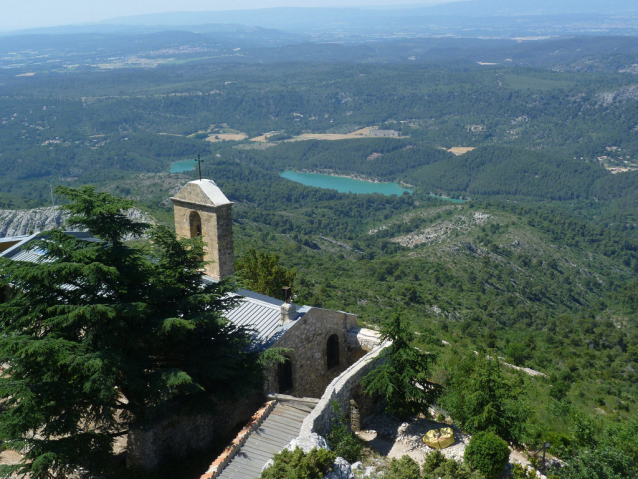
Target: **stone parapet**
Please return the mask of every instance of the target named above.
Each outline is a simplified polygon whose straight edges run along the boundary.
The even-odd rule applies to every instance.
[[[392,343],[387,341],[380,344],[351,366],[329,384],[317,405],[304,421],[301,428],[300,436],[316,433],[322,436],[326,436],[336,418],[331,405],[331,401],[336,401],[343,413],[349,411],[351,406],[350,400],[360,393],[361,382],[366,375],[376,367],[375,361],[385,348]]]
[[[381,336],[379,332],[369,329],[356,327],[351,329],[347,333],[346,338],[348,346],[355,348],[359,348],[369,352],[381,343]]]

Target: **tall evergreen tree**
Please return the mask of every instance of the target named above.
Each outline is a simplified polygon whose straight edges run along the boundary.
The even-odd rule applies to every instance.
[[[295,270],[290,271],[281,266],[279,259],[279,255],[262,252],[258,252],[251,248],[246,254],[237,261],[237,270],[240,276],[250,290],[273,297],[284,299],[282,296],[282,288],[286,286],[292,286],[296,274]]]
[[[149,227],[128,218],[124,213],[133,204],[87,186],[80,189],[58,188],[57,193],[72,201],[66,208],[71,213],[70,224],[89,230],[99,241],[86,241],[57,230],[41,234],[31,249],[42,255],[38,263],[0,261],[0,286],[11,285],[10,301],[0,305],[0,362],[8,365],[0,380],[0,398],[4,410],[0,415],[0,440],[5,447],[24,454],[22,463],[0,468],[0,477],[27,473],[33,478],[63,478],[80,469],[93,478],[110,470],[114,438],[127,433],[130,427],[151,423],[176,410],[212,410],[216,400],[232,397],[260,386],[261,372],[254,354],[247,352],[249,333],[232,325],[222,315],[235,303],[226,293],[229,287],[226,283],[202,284],[200,272],[203,245],[200,239],[180,240],[164,226],[150,229],[151,245],[134,247],[125,244],[125,238],[142,234]]]
[[[377,358],[377,367],[367,374],[362,383],[367,394],[380,394],[388,403],[387,410],[402,417],[406,417],[420,413],[427,413],[428,407],[434,403],[439,393],[439,387],[428,380],[430,375],[430,369],[437,357],[433,354],[421,352],[410,344],[413,339],[413,335],[403,321],[400,311],[382,327],[382,340],[392,342]]]
[[[487,431],[492,432],[508,442],[518,445],[528,437],[528,421],[531,415],[531,411],[523,399],[521,387],[513,382],[506,379],[502,373],[499,360],[487,358],[484,354],[467,354],[452,371],[450,379],[441,402],[455,422],[461,427],[472,433]]]

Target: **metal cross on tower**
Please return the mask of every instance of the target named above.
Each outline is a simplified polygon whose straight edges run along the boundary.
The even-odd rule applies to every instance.
[[[198,154],[197,159],[196,161],[198,162],[199,178],[200,182],[202,179],[201,168],[201,164],[204,160],[203,161],[200,157],[200,154]]]

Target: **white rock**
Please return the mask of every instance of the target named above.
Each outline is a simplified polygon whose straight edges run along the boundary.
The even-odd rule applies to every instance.
[[[293,451],[298,448],[302,449],[304,453],[308,453],[313,449],[323,449],[330,450],[326,440],[321,436],[315,433],[311,433],[310,435],[300,436],[294,439],[284,448]]]
[[[376,470],[374,466],[371,466],[367,467],[364,474],[363,473],[363,477],[371,477],[373,473],[374,474]]]
[[[352,470],[355,471],[360,471],[365,470],[361,461],[357,461],[351,465]]]
[[[354,473],[353,473],[351,465],[344,458],[338,457],[335,460],[334,467],[333,471],[327,474],[324,479],[355,479]]]
[[[261,471],[263,472],[266,469],[274,464],[274,460],[273,459],[269,459],[263,467]]]

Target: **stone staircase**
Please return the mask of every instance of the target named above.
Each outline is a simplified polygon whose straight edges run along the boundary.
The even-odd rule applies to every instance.
[[[265,464],[286,446],[290,441],[298,436],[304,419],[314,409],[311,405],[292,402],[277,403],[259,427],[252,431],[239,449],[221,472],[210,477],[222,479],[258,479]]]

